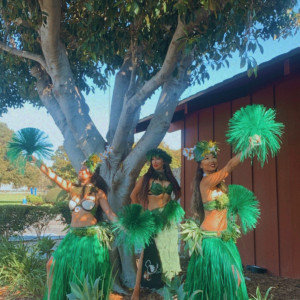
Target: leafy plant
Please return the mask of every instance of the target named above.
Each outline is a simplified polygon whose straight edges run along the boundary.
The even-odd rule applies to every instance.
[[[6,239],[1,239],[0,248],[0,286],[7,286],[8,290],[8,294],[6,299],[16,299],[16,295],[21,298],[37,299],[43,295],[46,278],[46,270],[45,266],[46,260],[39,255],[36,247],[27,246],[22,242],[14,244]]]
[[[79,284],[74,283],[70,282],[71,289],[71,293],[67,295],[68,299],[71,300],[108,300],[109,298],[110,293],[109,292],[111,289],[113,281],[112,271],[110,271],[108,281],[108,288],[105,289],[105,277],[101,278],[101,277],[98,278],[92,283],[88,275],[86,277],[84,281]],[[107,289],[107,293],[105,295],[104,293],[104,289],[105,291]],[[100,281],[101,283],[101,288],[100,285]]]
[[[15,233],[20,234],[29,227],[32,225],[39,237],[47,227],[49,222],[57,216],[60,212],[53,208],[49,206],[32,206],[10,205],[2,205],[0,212],[0,236],[4,236],[8,237]]]
[[[256,290],[256,296],[254,296],[252,295],[253,298],[249,298],[249,300],[270,300],[274,297],[271,295],[270,296],[270,292],[273,287],[268,288],[268,290],[266,292],[265,296],[262,296],[259,286],[258,286]]]
[[[53,208],[58,215],[60,215],[62,223],[66,224],[70,224],[71,222],[71,212],[69,208],[68,203],[67,201],[61,201],[63,202],[59,202],[55,203],[54,207]]]
[[[55,241],[52,240],[51,237],[44,237],[40,239],[37,244],[37,248],[40,254],[42,255],[46,255],[47,260],[49,259],[54,250],[53,249],[55,245]]]
[[[175,276],[172,281],[167,280],[165,286],[159,291],[162,293],[165,300],[173,300],[175,296],[177,300],[193,300],[196,295],[202,292],[203,291],[199,290],[194,291],[192,295],[188,297],[187,293],[184,290],[184,285],[182,275],[181,277],[177,276]]]
[[[35,205],[39,205],[44,203],[43,198],[39,196],[33,195],[27,195],[26,198],[27,202]]]

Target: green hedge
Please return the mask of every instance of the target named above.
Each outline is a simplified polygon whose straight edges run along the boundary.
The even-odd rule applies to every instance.
[[[34,195],[27,195],[26,198],[27,202],[32,204],[39,205],[44,203],[43,199],[42,198],[42,197]]]
[[[48,203],[54,203],[64,201],[68,199],[69,198],[69,194],[65,191],[58,187],[53,187],[55,188],[50,189],[44,197],[45,202]]]
[[[47,206],[9,205],[5,205],[1,206],[0,213],[0,236],[9,236],[15,233],[22,234],[28,227],[33,226],[36,230],[37,234],[41,234],[43,230],[48,225],[49,221],[53,219],[59,215],[62,215],[62,221],[68,225],[71,221],[71,214],[68,208],[68,202],[61,202],[54,206]]]

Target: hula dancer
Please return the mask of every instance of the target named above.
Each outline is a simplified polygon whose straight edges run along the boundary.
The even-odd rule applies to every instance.
[[[195,295],[195,299],[215,299],[248,300],[248,296],[240,256],[235,243],[240,234],[240,227],[236,223],[238,217],[244,234],[255,227],[260,213],[257,200],[252,192],[241,186],[234,185],[226,186],[224,180],[240,163],[244,158],[256,156],[261,163],[265,162],[269,149],[273,156],[279,149],[279,138],[282,132],[283,125],[274,121],[275,114],[273,110],[267,110],[261,106],[252,105],[242,109],[236,113],[230,121],[230,127],[228,135],[229,141],[233,145],[234,151],[239,152],[222,169],[218,170],[217,152],[220,150],[215,142],[200,141],[192,149],[184,149],[184,155],[190,159],[194,158],[198,165],[197,172],[195,178],[192,202],[197,221],[189,220],[182,226],[182,237],[186,242],[191,254],[185,286],[185,290],[189,296]]]
[[[69,202],[69,207],[72,213],[71,228],[51,257],[47,264],[47,290],[43,299],[54,300],[65,300],[68,293],[70,293],[70,282],[76,283],[83,282],[87,275],[92,284],[98,277],[102,278],[99,282],[99,288],[103,287],[103,294],[106,295],[110,292],[111,285],[110,278],[111,266],[109,258],[109,245],[112,240],[112,234],[105,223],[99,223],[103,211],[111,222],[116,218],[108,203],[107,198],[108,187],[104,180],[99,174],[99,170],[101,159],[95,154],[91,155],[83,164],[81,169],[78,174],[78,179],[79,183],[75,184],[58,176],[39,159],[36,159],[34,155],[39,158],[43,155],[40,151],[39,138],[34,138],[40,131],[33,128],[25,128],[20,131],[14,136],[12,141],[8,145],[8,156],[15,162],[26,160],[34,162],[39,167],[42,172],[59,186],[70,194],[71,198]]]
[[[118,215],[117,228],[119,232],[116,237],[117,243],[129,247],[133,245],[137,248],[141,248],[141,253],[137,268],[136,282],[132,298],[134,300],[139,299],[140,290],[140,286],[159,289],[163,286],[165,280],[170,280],[181,271],[178,250],[178,227],[177,223],[183,219],[184,212],[180,205],[176,201],[181,196],[181,190],[170,168],[171,158],[166,152],[160,149],[152,149],[147,154],[147,158],[150,163],[150,166],[147,172],[142,178],[138,180],[131,194],[132,204],[124,207],[123,211]],[[175,195],[174,200],[171,200],[172,191]]]

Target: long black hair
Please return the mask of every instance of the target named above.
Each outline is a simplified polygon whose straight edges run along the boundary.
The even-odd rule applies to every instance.
[[[202,169],[200,166],[200,162],[197,162],[197,167],[196,174],[194,178],[193,186],[192,201],[192,211],[197,219],[199,219],[201,225],[202,221],[203,223],[204,217],[204,208],[201,194],[200,189],[200,183],[203,177],[203,173],[204,174]]]
[[[200,166],[200,162],[197,162],[197,167],[196,174],[194,178],[193,186],[192,201],[192,211],[195,217],[195,218],[199,219],[201,225],[204,219],[204,207],[202,197],[200,190],[200,183],[203,178],[204,173],[202,168]],[[220,182],[216,187],[220,189],[225,193],[227,193],[228,189],[225,183],[224,182]]]
[[[96,188],[100,189],[107,195],[109,191],[109,188],[106,182],[100,174],[100,166],[98,166],[92,176],[90,181]],[[97,206],[96,214],[95,216],[98,222],[103,221],[103,213],[102,209],[100,205]]]
[[[98,166],[95,170],[95,171],[92,176],[90,182],[91,183],[96,187],[99,189],[100,189],[107,195],[109,191],[109,188],[106,182],[100,174],[100,166]]]
[[[145,208],[146,207],[148,206],[148,202],[149,182],[150,180],[156,172],[152,165],[150,161],[150,166],[147,172],[146,173],[143,177],[142,186],[140,191],[138,195],[138,197]],[[163,169],[164,167],[164,172],[166,176],[166,179],[172,184],[174,195],[175,193],[175,199],[179,198],[181,194],[181,189],[176,179],[173,174],[169,164],[165,162],[164,161]]]

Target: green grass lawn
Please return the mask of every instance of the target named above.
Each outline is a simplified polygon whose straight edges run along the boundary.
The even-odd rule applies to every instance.
[[[22,204],[22,200],[27,196],[25,195],[29,195],[29,193],[0,193],[0,205],[10,205],[8,204],[15,205]]]

